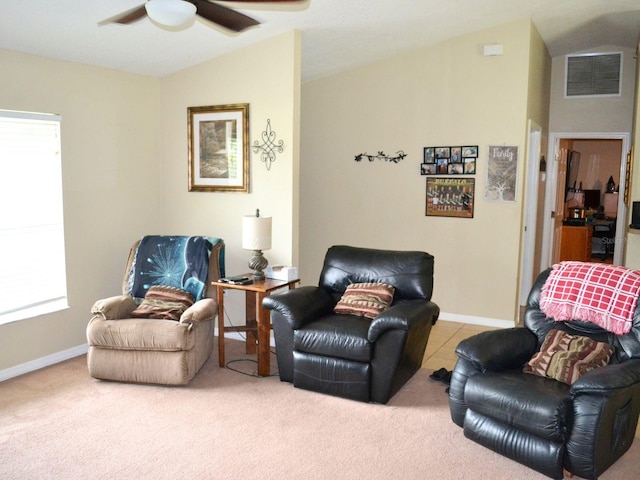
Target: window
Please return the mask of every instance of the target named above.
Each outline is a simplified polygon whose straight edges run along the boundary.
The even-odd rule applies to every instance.
[[[0,324],[9,322],[67,307],[63,219],[60,128],[61,119],[58,115],[5,111],[0,110],[0,206],[0,299]]]

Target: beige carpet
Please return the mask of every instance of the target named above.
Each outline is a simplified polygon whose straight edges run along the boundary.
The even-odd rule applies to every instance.
[[[88,376],[84,356],[0,384],[0,476],[1,480],[28,479],[274,479],[366,479],[402,480],[458,479],[524,480],[547,478],[471,442],[450,420],[444,385],[429,379],[429,370],[422,370],[385,406],[356,402],[301,390],[274,377],[257,378],[218,368],[215,353],[188,387],[156,387],[96,381]],[[636,441],[631,450],[602,476],[602,480],[636,479],[640,461],[640,442]],[[228,360],[242,357],[238,342],[228,341]],[[256,370],[253,363],[241,362],[233,366],[248,371]]]

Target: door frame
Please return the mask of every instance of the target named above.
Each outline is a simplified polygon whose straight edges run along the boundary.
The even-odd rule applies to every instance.
[[[545,192],[543,235],[541,250],[541,270],[548,268],[551,264],[551,254],[553,247],[553,234],[552,213],[555,207],[555,198],[557,190],[558,158],[560,139],[622,140],[620,167],[620,174],[619,191],[624,192],[626,182],[627,156],[630,146],[630,134],[619,132],[592,132],[588,133],[580,132],[551,132],[549,137],[547,171],[548,169],[547,181]],[[626,231],[627,206],[624,202],[624,194],[619,195],[617,212],[615,244],[613,263],[621,266],[623,259],[624,238]]]
[[[522,238],[522,252],[520,270],[519,306],[526,305],[528,296],[533,284],[535,254],[536,244],[536,232],[538,213],[538,198],[542,136],[542,127],[530,119],[528,125],[528,149],[527,170],[525,192],[525,205],[529,205],[525,210]]]

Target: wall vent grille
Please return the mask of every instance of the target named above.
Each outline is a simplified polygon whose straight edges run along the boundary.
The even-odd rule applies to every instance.
[[[622,52],[618,53],[596,54],[566,56],[566,97],[605,96],[621,95],[621,82]]]

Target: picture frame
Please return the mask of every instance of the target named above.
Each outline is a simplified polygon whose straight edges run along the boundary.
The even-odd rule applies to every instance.
[[[438,159],[449,159],[451,156],[451,147],[435,147],[435,158]]]
[[[460,147],[451,147],[451,163],[457,164],[458,163],[462,163],[462,153],[461,155],[462,148]]]
[[[439,146],[437,147],[424,147],[423,152],[423,162],[421,165],[421,175],[475,175],[478,156],[478,146]]]
[[[627,154],[626,161],[625,183],[624,192],[624,200],[625,205],[629,206],[630,200],[631,179],[633,178],[632,172],[633,168],[634,146],[633,148],[633,144]]]
[[[189,191],[202,192],[236,192],[249,193],[249,170],[250,166],[249,149],[249,103],[210,106],[188,107],[188,161]]]
[[[423,159],[423,163],[428,164],[434,164],[435,162],[435,154],[434,147],[425,147],[424,150]]]
[[[425,163],[421,164],[421,175],[433,175],[437,173],[436,171],[436,167],[435,163]]]
[[[470,175],[476,174],[476,162],[477,158],[475,157],[463,157],[464,169],[464,173],[467,174],[472,174]]]
[[[426,205],[425,216],[449,217],[464,218],[473,218],[474,213],[475,193],[475,178],[430,177],[426,178]]]
[[[516,196],[518,161],[518,146],[498,145],[490,145],[488,148],[487,163],[487,174],[485,190],[485,200],[488,201],[504,203],[516,201]]]
[[[465,157],[478,157],[478,146],[465,146],[461,147],[462,156]]]

